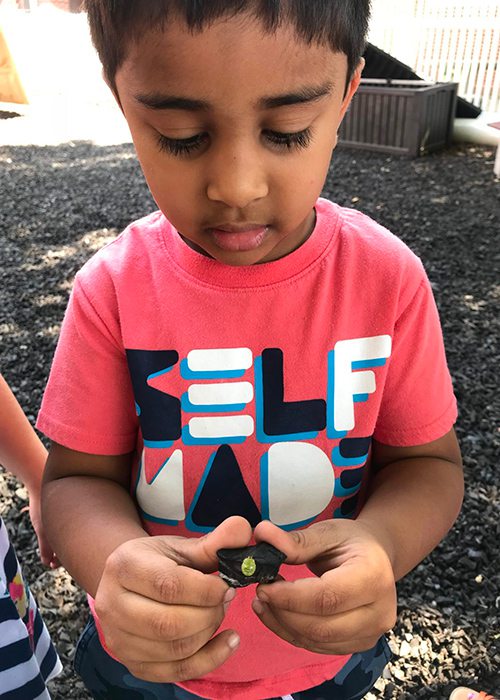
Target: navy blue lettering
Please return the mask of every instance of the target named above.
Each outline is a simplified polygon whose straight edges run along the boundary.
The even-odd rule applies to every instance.
[[[340,440],[339,446],[339,450],[342,457],[347,459],[350,458],[358,458],[367,455],[371,442],[371,437],[361,437],[357,438],[345,438]]]
[[[288,435],[323,430],[326,426],[326,401],[322,399],[315,399],[292,402],[284,402],[283,350],[276,348],[269,348],[262,351],[263,406],[264,412],[263,420],[264,430],[267,435]]]
[[[340,482],[342,487],[347,490],[352,489],[360,485],[361,483],[364,471],[364,467],[356,469],[345,469],[340,475]]]
[[[233,515],[240,515],[248,520],[253,528],[262,519],[260,513],[245,483],[237,460],[232,449],[229,445],[221,445],[207,468],[197,500],[192,506],[191,519],[196,526],[203,528],[215,528],[227,518]]]
[[[147,380],[153,375],[158,375],[166,372],[178,362],[179,358],[177,351],[127,350],[126,354],[141,426],[144,441],[159,442],[177,440],[181,435],[181,403],[178,398],[158,390],[148,385]]]

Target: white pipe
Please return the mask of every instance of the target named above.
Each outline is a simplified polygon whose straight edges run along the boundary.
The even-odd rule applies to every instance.
[[[488,126],[488,122],[481,118],[473,119],[463,119],[462,118],[454,120],[453,135],[453,141],[458,142],[464,142],[487,145],[500,145],[500,130],[492,127]],[[491,122],[500,120],[491,118]]]

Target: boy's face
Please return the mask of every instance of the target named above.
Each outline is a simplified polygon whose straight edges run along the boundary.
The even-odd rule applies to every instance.
[[[116,74],[117,96],[127,119],[144,174],[156,203],[191,247],[221,262],[232,265],[248,265],[275,260],[293,251],[309,236],[315,224],[314,206],[325,180],[340,121],[359,82],[360,68],[344,97],[347,63],[345,55],[315,44],[309,46],[295,36],[292,26],[283,26],[274,34],[265,33],[259,22],[243,15],[217,22],[200,33],[191,33],[181,21],[171,21],[166,32],[150,32],[131,45],[126,59]]]

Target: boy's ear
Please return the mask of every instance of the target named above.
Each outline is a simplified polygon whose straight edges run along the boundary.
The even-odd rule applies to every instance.
[[[361,58],[356,68],[350,81],[345,94],[343,100],[340,111],[339,126],[343,119],[352,99],[358,88],[361,80],[361,76],[365,65],[365,59]]]

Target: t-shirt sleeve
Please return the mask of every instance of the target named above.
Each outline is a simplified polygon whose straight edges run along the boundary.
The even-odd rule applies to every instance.
[[[50,374],[37,422],[37,428],[54,441],[74,450],[94,454],[124,454],[135,449],[137,430],[137,420],[132,388],[121,338],[118,315],[113,307],[114,299],[109,280],[100,280],[100,287],[110,287],[109,306],[100,304],[98,311],[77,275],[63,323]]]
[[[428,443],[443,436],[451,429],[457,418],[457,407],[446,359],[442,332],[438,313],[428,278],[419,262],[421,281],[411,300],[402,311],[397,320],[394,328],[392,348],[379,416],[373,438],[382,443],[394,446],[408,446]]]

